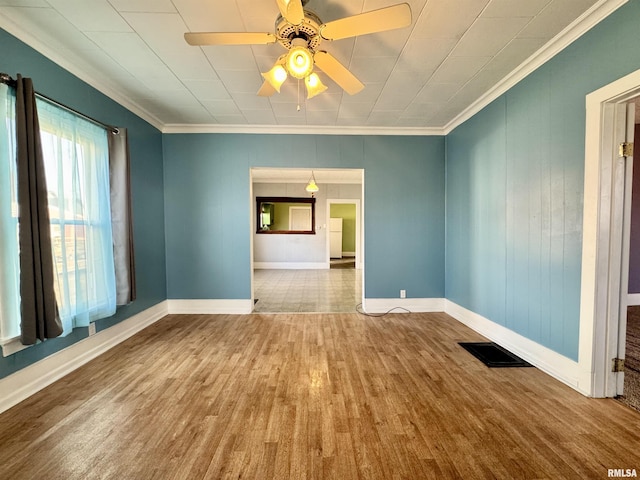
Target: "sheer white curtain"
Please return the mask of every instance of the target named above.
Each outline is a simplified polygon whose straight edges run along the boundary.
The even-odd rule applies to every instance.
[[[37,100],[40,123],[42,144],[46,172],[55,274],[55,289],[65,336],[75,327],[88,326],[91,321],[113,315],[116,310],[116,301],[112,233],[110,214],[109,163],[107,131],[46,101]]]
[[[0,84],[0,267],[0,342],[20,336],[19,260],[18,233],[18,220],[16,171],[15,118],[15,92],[4,84]]]

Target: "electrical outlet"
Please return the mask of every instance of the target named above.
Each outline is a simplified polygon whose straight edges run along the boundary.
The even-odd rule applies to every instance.
[[[94,335],[96,332],[96,327],[95,322],[91,322],[89,325],[88,330],[89,336]]]
[[[406,298],[406,290],[402,289],[404,290],[400,290],[400,298]]]

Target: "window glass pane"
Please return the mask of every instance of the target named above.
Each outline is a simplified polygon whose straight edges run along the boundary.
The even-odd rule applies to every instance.
[[[6,85],[0,83],[0,263],[1,267],[0,272],[0,341],[20,336],[20,304],[19,281],[18,230],[17,185],[15,155],[15,91]]]

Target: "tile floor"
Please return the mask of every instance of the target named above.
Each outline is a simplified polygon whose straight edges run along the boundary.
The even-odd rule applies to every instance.
[[[264,313],[287,312],[355,312],[356,306],[362,302],[362,270],[351,268],[333,268],[321,270],[290,270],[258,269],[254,270],[254,297],[257,301],[254,306],[254,312]]]

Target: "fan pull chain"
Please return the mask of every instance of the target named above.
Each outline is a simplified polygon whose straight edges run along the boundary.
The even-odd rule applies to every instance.
[[[297,84],[297,111],[299,111],[301,110],[300,103],[300,79],[298,79]]]

